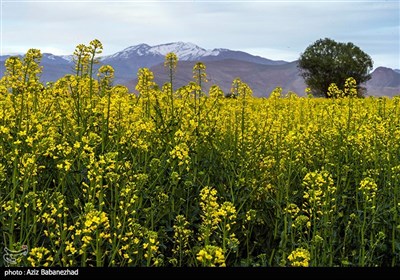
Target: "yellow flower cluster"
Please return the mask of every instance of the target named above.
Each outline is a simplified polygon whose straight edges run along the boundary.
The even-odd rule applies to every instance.
[[[200,193],[200,206],[202,210],[202,223],[200,227],[200,235],[198,238],[199,241],[203,241],[205,245],[207,245],[218,240],[224,244],[223,247],[224,252],[229,249],[234,250],[238,249],[239,241],[236,237],[235,233],[232,232],[232,227],[236,222],[237,214],[236,209],[232,202],[227,201],[220,205],[217,201],[217,191],[213,188],[207,186],[202,189]],[[214,240],[210,239],[214,235]]]
[[[79,254],[85,254],[86,250],[90,249],[93,244],[112,243],[110,229],[111,231],[108,215],[104,212],[95,209],[93,204],[88,203],[85,207],[85,214],[81,218],[80,222],[76,224],[74,233],[71,237],[73,241],[76,245],[73,247],[76,248],[79,246]],[[70,244],[70,252],[75,251]]]
[[[188,165],[190,161],[189,148],[186,143],[180,143],[174,147],[170,152],[170,155],[172,159],[177,159],[178,161],[178,166],[184,165]]]
[[[304,212],[308,213],[310,217],[315,216],[320,216],[325,214],[332,213],[335,209],[335,202],[336,198],[334,196],[336,189],[334,182],[330,174],[326,170],[315,172],[310,172],[306,174],[303,180],[303,185],[305,189],[303,197],[305,201],[303,205]]]
[[[290,214],[292,219],[295,219],[300,211],[300,209],[296,204],[292,203],[291,203],[284,209],[286,213]]]
[[[197,259],[203,267],[224,267],[226,266],[225,261],[225,257],[222,248],[215,246],[211,245],[207,245],[206,247],[200,250],[197,254]]]
[[[158,236],[157,232],[152,231],[148,231],[145,240],[143,244],[143,249],[145,250],[144,257],[147,261],[147,266],[157,266],[161,265],[160,260],[158,257],[160,243],[158,240]]]
[[[182,258],[182,257],[187,255],[190,253],[189,246],[189,240],[193,234],[193,230],[189,229],[189,223],[183,215],[177,215],[175,219],[175,223],[173,226],[174,234],[173,239],[174,237],[174,247],[172,250],[173,254],[178,258]]]
[[[337,85],[334,83],[329,84],[327,95],[330,97],[336,98],[353,97],[357,97],[358,94],[357,89],[357,85],[356,80],[352,77],[350,77],[346,79],[344,86],[344,90],[339,89]]]
[[[200,192],[200,206],[203,212],[202,216],[202,220],[201,235],[198,239],[208,241],[214,230],[217,229],[217,226],[221,220],[218,210],[219,210],[219,204],[217,201],[217,191],[213,188],[207,186],[203,188]]]
[[[136,86],[136,90],[140,93],[140,97],[144,98],[146,99],[151,97],[152,95],[155,84],[154,79],[154,74],[147,68],[140,68],[138,72],[138,82]]]
[[[36,248],[32,248],[29,252],[29,255],[27,259],[29,263],[30,266],[35,267],[41,266],[45,267],[52,266],[54,260],[52,256],[50,251],[44,247],[34,247]]]
[[[311,257],[310,259],[310,254],[308,250],[303,248],[297,248],[297,249],[291,252],[287,258],[290,262],[290,265],[296,267],[308,267]]]
[[[361,181],[358,190],[362,192],[363,196],[364,196],[367,203],[372,203],[376,196],[378,189],[378,187],[374,179],[369,177],[367,177],[362,180]]]

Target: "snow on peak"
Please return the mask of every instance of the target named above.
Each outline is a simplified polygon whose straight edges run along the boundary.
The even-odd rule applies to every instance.
[[[151,46],[147,44],[141,44],[129,47],[106,58],[127,58],[133,55],[143,56],[148,55],[164,56],[168,53],[175,53],[178,57],[179,60],[188,61],[192,61],[200,59],[206,56],[216,56],[225,49],[219,49],[207,50],[189,42],[177,41],[179,42],[175,42]]]
[[[128,54],[130,52],[136,52],[139,56],[145,55],[149,52],[147,51],[152,47],[148,45],[143,43],[138,45],[129,47],[122,51],[123,53]]]
[[[50,53],[43,53],[43,57],[45,57],[50,60],[56,60],[57,58],[58,57]]]
[[[202,48],[192,43],[188,42],[184,42],[178,41],[180,42],[176,42],[158,45],[154,46],[149,50],[151,53],[158,54],[165,56],[168,53],[172,52],[176,54],[180,60],[194,60],[206,55],[209,51]]]
[[[116,53],[106,57],[109,58],[127,58],[129,57],[131,53],[136,53],[141,56],[148,54],[148,49],[152,48],[149,45],[145,44],[138,44],[140,45],[131,46],[121,51]]]
[[[69,62],[73,62],[73,55],[61,55],[61,59],[62,58],[67,61]]]
[[[212,49],[214,50],[210,51],[208,55],[211,56],[218,56],[221,52],[227,50],[225,49]]]

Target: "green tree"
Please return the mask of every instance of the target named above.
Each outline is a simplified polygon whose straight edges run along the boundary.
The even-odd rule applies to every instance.
[[[334,83],[337,85],[344,85],[347,78],[351,77],[355,79],[357,91],[359,96],[364,95],[364,90],[360,85],[371,78],[370,72],[373,66],[373,62],[370,56],[361,50],[361,49],[350,42],[346,43],[340,43],[328,38],[318,40],[306,48],[304,52],[300,56],[298,66],[306,83],[311,89],[313,95],[318,96],[331,97],[327,94],[330,85]]]

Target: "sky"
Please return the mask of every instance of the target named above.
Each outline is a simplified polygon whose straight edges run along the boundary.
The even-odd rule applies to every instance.
[[[305,49],[319,39],[328,38],[344,43],[351,42],[372,57],[374,68],[382,66],[400,70],[400,0],[352,1],[330,1],[326,0],[312,1],[228,1],[221,0],[207,1],[198,0],[186,1],[128,1],[74,1],[0,0],[0,31],[0,55],[24,53],[31,48],[40,49],[42,53],[50,53],[58,55],[71,55],[79,43],[87,45],[94,39],[99,39],[103,46],[103,55],[112,54],[131,46],[143,43],[154,45],[180,41],[193,43],[205,49],[224,48],[246,52],[274,60],[296,61]]]

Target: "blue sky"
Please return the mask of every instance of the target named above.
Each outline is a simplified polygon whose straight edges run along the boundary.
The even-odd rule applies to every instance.
[[[206,49],[225,48],[244,51],[270,59],[292,61],[297,59],[307,46],[322,38],[329,38],[339,42],[352,42],[373,58],[374,68],[381,66],[400,69],[400,0],[360,1],[228,1],[219,0],[209,1],[128,1],[70,1],[0,0],[1,4],[1,54],[24,53],[30,48],[37,48],[44,52],[56,54],[72,54],[77,44],[87,44],[94,39],[99,39],[104,45],[103,55],[112,54],[127,47],[143,43],[153,45],[179,41],[190,42]]]

